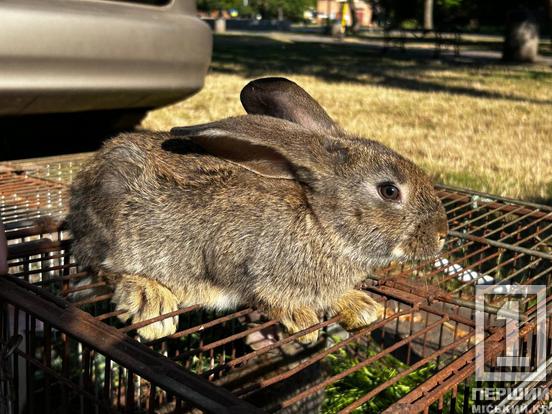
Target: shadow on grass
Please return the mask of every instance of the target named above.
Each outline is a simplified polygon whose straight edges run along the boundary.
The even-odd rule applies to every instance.
[[[552,181],[546,184],[546,191],[545,189],[546,196],[544,197],[538,197],[530,198],[529,201],[540,204],[550,206],[552,207]]]
[[[472,39],[470,33],[462,34],[458,42],[454,37],[454,33],[445,33],[441,40],[443,47],[451,48],[458,43],[462,54],[462,49],[474,51],[487,51],[502,52],[503,44],[503,40]],[[434,47],[436,41],[435,37],[425,37],[420,33],[415,36],[409,34],[402,36],[400,32],[389,37],[392,42],[397,42],[404,38],[407,49],[409,44],[414,44],[421,45],[425,44]],[[539,55],[544,56],[552,56],[552,44],[547,39],[541,39],[539,46]],[[376,35],[372,33],[362,35],[362,37],[370,40],[383,42],[387,39],[382,35]]]
[[[426,71],[444,71],[457,70],[464,71],[464,77],[470,77],[466,71],[493,65],[500,65],[499,61],[487,58],[450,58],[438,60],[432,59],[432,50],[420,50],[403,53],[394,50],[382,56],[381,47],[364,44],[338,43],[323,40],[287,41],[252,35],[216,35],[211,69],[215,72],[238,74],[248,78],[263,76],[273,73],[279,73],[291,75],[310,75],[329,82],[345,82],[378,85],[410,91],[433,92],[441,92],[472,97],[550,105],[552,101],[529,98],[518,95],[477,89],[465,86],[447,84],[446,80],[440,82],[434,78],[424,77]],[[552,80],[552,74],[536,69],[528,69],[519,74],[512,74],[527,79]]]

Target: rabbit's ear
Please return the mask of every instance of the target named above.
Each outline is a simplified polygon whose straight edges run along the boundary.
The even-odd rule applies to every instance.
[[[235,163],[260,175],[272,178],[297,179],[304,181],[333,170],[336,163],[345,162],[348,155],[347,149],[342,147],[336,138],[331,138],[304,128],[294,123],[273,117],[254,115],[246,115],[239,117],[229,118],[211,123],[194,126],[173,128],[170,133],[175,136],[184,136],[202,148],[208,153]]]
[[[221,121],[196,126],[175,128],[170,132],[174,135],[184,135],[207,153],[227,160],[264,177],[280,179],[295,179],[294,175],[290,164],[284,156],[269,146],[258,144],[245,133],[230,128]]]
[[[339,134],[344,131],[335,123],[321,106],[303,89],[295,83],[285,78],[271,77],[254,80],[242,89],[240,96],[241,102],[248,114],[266,115],[287,120],[301,125],[306,128],[320,132]]]

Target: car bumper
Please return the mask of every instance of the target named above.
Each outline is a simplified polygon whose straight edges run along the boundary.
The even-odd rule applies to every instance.
[[[72,1],[68,0],[34,1],[8,0],[0,4],[0,14],[3,28],[0,38],[0,115],[79,111],[122,108],[146,108],[164,105],[187,97],[201,88],[210,62],[212,46],[212,35],[209,27],[197,18],[192,0],[176,0],[163,7],[104,1]]]

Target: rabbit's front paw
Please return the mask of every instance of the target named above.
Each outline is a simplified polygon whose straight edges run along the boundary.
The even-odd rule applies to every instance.
[[[289,334],[294,334],[312,326],[320,322],[318,315],[313,309],[306,307],[301,307],[293,309],[282,309],[274,308],[269,311],[269,316],[280,321],[285,327]],[[317,330],[306,334],[296,339],[303,344],[309,344],[317,341],[319,335]]]
[[[347,329],[354,329],[366,326],[381,318],[384,314],[384,306],[376,301],[365,292],[358,290],[350,290],[341,297],[333,307],[334,311],[341,316],[341,324]]]
[[[132,323],[138,323],[177,310],[179,302],[173,293],[156,281],[139,276],[129,275],[125,275],[120,279],[115,288],[112,300],[116,305],[116,310],[127,310],[125,314],[120,315],[121,320],[126,320],[132,317]],[[173,316],[140,328],[136,331],[144,340],[148,341],[163,337],[175,333],[178,325],[178,316]]]

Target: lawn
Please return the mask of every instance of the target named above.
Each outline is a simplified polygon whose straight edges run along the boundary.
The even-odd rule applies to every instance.
[[[249,80],[263,76],[285,76],[299,83],[317,99],[338,122],[351,132],[381,141],[417,162],[439,182],[521,199],[552,204],[552,68],[545,66],[508,66],[497,62],[468,58],[435,60],[397,52],[381,55],[379,48],[355,43],[328,43],[315,38],[311,41],[291,41],[283,34],[260,36],[216,35],[212,65],[203,90],[190,99],[150,113],[142,124],[149,129],[163,130],[173,126],[199,123],[244,113],[239,100],[239,91]]]

